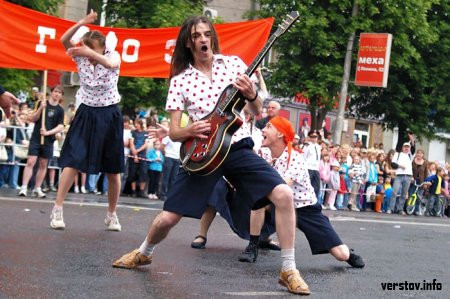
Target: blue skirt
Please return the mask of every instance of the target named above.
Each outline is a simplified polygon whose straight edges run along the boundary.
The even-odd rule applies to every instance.
[[[301,230],[305,235],[310,246],[311,251],[313,255],[329,253],[329,250],[335,247],[343,244],[341,240],[332,226],[327,216],[323,215],[321,205],[317,203],[314,205],[308,206],[296,209],[297,224],[297,228]]]
[[[335,247],[343,244],[343,243],[331,224],[327,216],[322,213],[321,205],[317,203],[317,204],[300,208],[296,208],[296,227],[305,234],[305,236],[308,241],[311,251],[313,255],[329,253],[329,250]],[[272,205],[270,212],[266,212],[265,222],[261,234],[261,240],[263,234],[269,234],[268,236],[275,231],[275,209]],[[241,223],[241,221],[237,223]]]
[[[224,176],[235,187],[239,197],[249,209],[255,209],[266,205],[271,202],[267,199],[267,195],[277,186],[285,183],[276,171],[263,159],[254,153],[252,149],[253,145],[251,138],[246,138],[234,144],[233,144],[228,155],[220,167],[212,173],[206,176],[201,176],[188,172],[181,168],[173,185],[169,191],[168,196],[163,209],[184,216],[200,219],[210,200],[214,195],[214,191],[218,182]]]
[[[62,147],[59,163],[60,168],[69,167],[77,169],[85,173],[92,174],[96,174],[100,172],[109,173],[120,173],[124,172],[124,156],[123,133],[123,121],[121,112],[117,104],[105,107],[92,107],[81,104],[77,110]]]

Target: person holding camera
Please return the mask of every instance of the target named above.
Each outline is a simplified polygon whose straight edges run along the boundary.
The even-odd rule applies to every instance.
[[[17,104],[21,103],[20,102],[14,95],[7,91],[0,85],[0,106],[5,114],[5,118],[9,118],[11,115],[11,109],[12,105]],[[3,118],[3,114],[0,110],[0,122]]]

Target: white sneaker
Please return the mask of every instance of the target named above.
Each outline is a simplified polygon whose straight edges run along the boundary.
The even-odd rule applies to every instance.
[[[322,208],[323,210],[327,210],[329,208],[328,205],[323,205],[322,203]]]
[[[46,195],[39,186],[38,188],[33,189],[32,194],[32,196],[35,196],[39,198],[45,198],[46,196]]]
[[[352,205],[350,209],[351,211],[355,211],[359,212],[360,211],[357,207]]]
[[[105,219],[105,225],[107,225],[108,226],[107,230],[114,231],[121,231],[121,226],[120,224],[116,213],[115,213],[110,216],[107,215]]]
[[[77,186],[75,186],[74,189],[74,193],[78,193],[76,194],[80,193],[79,187]]]
[[[330,210],[336,211],[338,209],[334,206],[330,206]]]
[[[84,186],[82,186],[81,189],[81,193],[86,194],[87,192]]]
[[[26,197],[27,195],[27,189],[26,185],[25,187],[21,186],[23,187],[20,187],[20,192],[19,190],[18,196],[22,196]]]
[[[51,218],[51,222],[50,224],[51,228],[56,229],[63,229],[65,228],[65,224],[63,218],[63,210],[61,209],[53,209],[50,218]]]

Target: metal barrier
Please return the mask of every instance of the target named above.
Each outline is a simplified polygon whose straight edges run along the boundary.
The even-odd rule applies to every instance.
[[[26,166],[26,163],[27,159],[16,160],[16,154],[17,148],[28,148],[28,146],[20,144],[16,144],[17,136],[17,131],[19,130],[23,130],[22,134],[24,134],[26,140],[29,140],[27,133],[25,128],[20,126],[5,126],[5,127],[7,131],[12,129],[13,131],[13,138],[12,143],[3,143],[5,142],[0,143],[0,146],[4,146],[6,149],[11,148],[12,148],[12,154],[11,161],[0,161],[0,165],[13,165]],[[47,166],[48,169],[56,169],[60,171],[61,169],[60,167],[52,166]]]

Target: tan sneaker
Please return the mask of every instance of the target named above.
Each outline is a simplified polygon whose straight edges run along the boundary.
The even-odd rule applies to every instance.
[[[139,266],[141,266],[151,264],[152,260],[152,255],[148,257],[144,255],[139,252],[139,249],[136,249],[131,252],[124,255],[113,263],[113,267],[120,268],[133,269]]]
[[[296,269],[290,269],[292,270],[285,271],[281,271],[280,274],[279,283],[287,288],[290,293],[301,295],[309,295],[310,291],[308,286],[301,276],[298,270]]]

